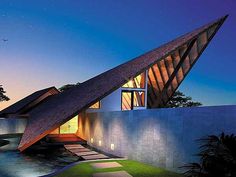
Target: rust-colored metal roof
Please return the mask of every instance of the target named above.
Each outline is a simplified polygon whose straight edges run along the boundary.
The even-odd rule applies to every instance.
[[[1,111],[0,112],[0,116],[2,116],[10,114],[17,114],[21,113],[24,109],[24,111],[28,111],[26,110],[27,108],[29,109],[36,104],[30,104],[34,102],[37,103],[35,101],[41,97],[43,98],[39,100],[40,101],[42,101],[42,99],[45,99],[47,96],[59,93],[59,92],[55,87],[51,87],[49,88],[48,88],[37,91],[22,99],[17,102],[6,108]],[[48,92],[48,95],[44,95],[47,94]],[[42,97],[43,96],[45,97]]]
[[[28,147],[33,144],[64,123],[76,115],[83,111],[96,102],[100,100],[120,87],[129,80],[134,77],[141,73],[150,67],[158,61],[169,55],[170,53],[184,45],[190,43],[199,35],[216,24],[219,28],[227,17],[226,16],[213,22],[203,26],[174,40],[155,49],[116,67],[86,81],[85,82],[66,91],[50,97],[41,104],[35,108],[29,113],[30,117],[26,128],[18,148],[21,151],[25,150]]]

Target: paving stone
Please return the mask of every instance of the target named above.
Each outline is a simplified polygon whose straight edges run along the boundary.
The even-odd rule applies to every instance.
[[[85,148],[81,149],[83,148],[79,149],[69,149],[70,152],[75,153],[84,152],[88,152],[92,150]]]
[[[122,167],[122,165],[116,162],[103,162],[99,163],[94,163],[90,164],[92,167],[100,169],[107,168],[108,168]]]
[[[97,173],[93,174],[93,177],[132,177],[130,174],[125,171],[119,171],[115,172],[111,172]]]
[[[87,152],[82,152],[74,153],[78,156],[80,156],[93,155],[98,154],[98,152],[93,151],[89,151]]]
[[[103,159],[110,158],[108,156],[101,154],[95,154],[97,155],[93,155],[81,156],[81,157],[86,160],[90,160]]]
[[[70,149],[84,149],[84,147],[64,147],[69,150]]]
[[[63,146],[82,146],[83,147],[81,144],[66,144]]]
[[[68,149],[81,148],[85,148],[81,145],[64,145],[65,148]]]

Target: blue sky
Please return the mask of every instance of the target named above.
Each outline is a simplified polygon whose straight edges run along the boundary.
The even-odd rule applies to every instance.
[[[59,87],[68,83],[82,82],[104,71],[131,59],[200,26],[229,13],[229,17],[180,87],[183,92],[206,105],[236,104],[236,60],[235,56],[236,46],[236,0],[180,0],[176,1],[170,0],[140,0],[134,1],[128,0],[122,1],[101,0],[97,1],[63,0],[42,0],[38,1],[14,0],[0,0],[0,39],[8,39],[7,43],[0,40],[0,82],[4,87],[12,101],[0,103],[0,109],[39,89],[51,86]]]

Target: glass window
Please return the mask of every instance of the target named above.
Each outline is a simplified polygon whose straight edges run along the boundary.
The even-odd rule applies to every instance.
[[[133,99],[134,99],[133,102],[133,106],[136,107],[144,107],[145,103],[145,92],[139,91],[141,92],[137,91],[134,91],[133,94],[134,94]]]
[[[64,124],[60,126],[60,134],[65,134],[76,133],[78,129],[78,116],[75,116],[75,117],[68,121]]]
[[[95,109],[100,109],[100,101],[97,102],[88,108]]]
[[[143,91],[132,91],[124,90],[126,91],[122,91],[122,110],[133,110],[134,107],[144,107],[145,105],[145,92]]]
[[[145,88],[145,72],[142,73],[136,77],[130,80],[125,84],[121,87],[130,88]]]
[[[122,110],[132,110],[131,104],[133,104],[131,102],[132,92],[130,91],[125,92],[127,91],[123,91],[122,94]]]

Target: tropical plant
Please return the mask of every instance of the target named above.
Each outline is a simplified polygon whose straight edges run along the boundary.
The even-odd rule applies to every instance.
[[[6,92],[3,88],[1,84],[0,87],[0,102],[5,101],[9,101],[10,100],[9,97],[8,98],[5,94]]]
[[[187,177],[236,177],[236,137],[234,134],[228,135],[226,135],[223,133],[219,136],[212,135],[205,138],[200,139],[201,144],[199,148],[201,153],[197,154],[200,158],[200,163],[190,163],[182,167],[186,169],[185,173],[183,174]]]
[[[169,108],[184,107],[188,107],[201,106],[202,104],[203,103],[197,102],[192,100],[192,97],[188,96],[185,96],[185,94],[179,91],[176,91],[172,97],[167,103],[168,104],[164,105],[165,108]]]
[[[62,92],[63,92],[78,85],[81,84],[79,82],[75,84],[68,84],[64,85],[58,89]]]

